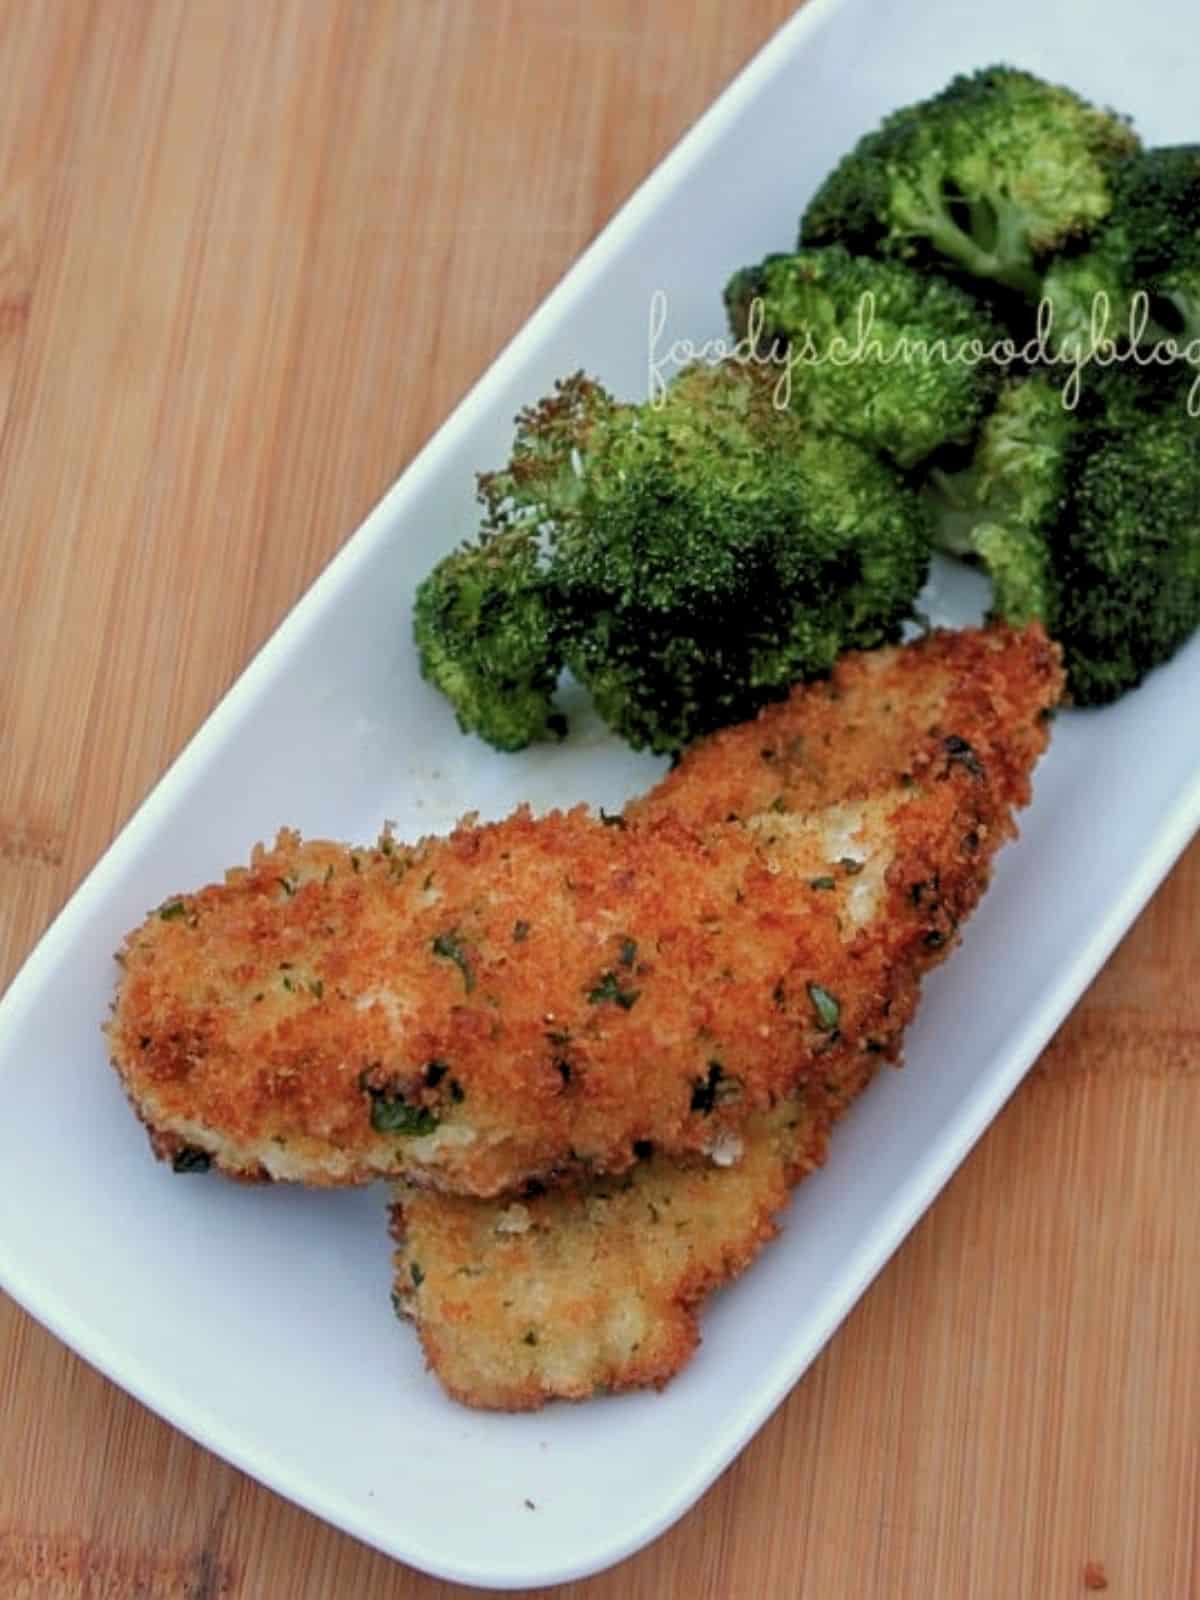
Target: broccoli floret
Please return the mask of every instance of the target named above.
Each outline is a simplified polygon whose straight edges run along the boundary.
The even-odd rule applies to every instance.
[[[663,403],[617,408],[574,449],[582,487],[555,539],[553,564],[561,599],[565,656],[607,722],[634,746],[668,752],[717,727],[746,718],[796,680],[826,672],[845,648],[878,644],[896,636],[925,575],[929,550],[928,528],[918,498],[887,465],[848,440],[816,434],[774,404],[772,376],[763,370],[730,364],[719,368],[692,367],[672,383]]]
[[[992,578],[994,598],[991,615],[1018,628],[1038,619],[1051,631],[1056,624],[1057,610],[1055,582],[1048,545],[1044,536],[1017,523],[982,522],[976,527],[973,539],[973,551]]]
[[[966,468],[930,472],[924,493],[934,513],[935,540],[942,549],[978,559],[994,581],[994,613],[1015,624],[1039,617],[1063,648],[1070,692],[1077,705],[1103,704],[1137,686],[1149,671],[1169,658],[1200,622],[1200,434],[1178,385],[1148,414],[1144,393],[1116,373],[1099,382],[1076,411],[1066,409],[1060,385],[1039,374],[1006,386]]]
[[[716,368],[696,366],[679,375],[661,401],[622,405],[581,374],[560,384],[553,397],[521,415],[513,457],[506,468],[480,479],[492,539],[515,541],[530,580],[505,591],[538,596],[537,640],[551,639],[606,721],[635,747],[669,753],[715,727],[748,717],[798,679],[828,671],[841,651],[895,639],[925,576],[930,551],[928,521],[918,496],[891,466],[848,439],[818,434],[773,402],[774,376],[762,369],[730,363]]]
[[[723,418],[720,405],[763,386],[748,375],[694,375],[675,384],[663,412],[638,411],[611,445],[590,489],[586,535],[563,545],[559,558],[568,663],[590,691],[602,716],[634,746],[669,752],[721,725],[745,719],[797,680],[826,672],[845,648],[873,646],[896,637],[926,573],[929,533],[918,499],[887,465],[848,439],[811,433],[792,417],[748,401],[746,412]]]
[[[1200,337],[1200,145],[1151,149],[1127,158],[1116,170],[1112,211],[1087,250],[1051,262],[1042,290],[1052,307],[1055,339],[1078,338],[1090,344],[1096,296],[1105,295],[1109,310],[1106,336],[1127,349],[1130,338],[1134,295],[1140,291],[1146,298],[1146,328],[1138,343],[1143,347],[1171,337],[1181,349]]]
[[[585,486],[584,463],[592,452],[603,453],[608,427],[629,409],[612,398],[602,386],[580,371],[557,383],[552,394],[517,414],[513,450],[504,469],[478,474],[478,496],[486,511],[489,528],[538,528],[549,513],[557,530],[577,521]]]
[[[993,614],[1017,626],[1039,617],[1052,632],[1055,621],[1055,591],[1048,540],[1065,502],[1070,450],[1078,419],[1064,404],[1061,386],[1037,374],[1006,383],[982,429],[970,462],[956,471],[932,468],[926,486],[927,501],[934,513],[935,543],[949,553],[977,558],[986,566],[994,582]]]
[[[798,416],[886,453],[903,468],[913,466],[947,443],[965,443],[973,436],[994,395],[999,370],[986,356],[1003,334],[973,297],[940,276],[919,272],[904,263],[852,256],[839,245],[790,255],[775,255],[734,275],[724,292],[731,325],[739,339],[752,338],[754,357],[777,362],[777,389]]]
[[[1122,349],[1127,348],[1132,290],[1128,282],[1126,267],[1120,256],[1104,248],[1056,258],[1051,264],[1043,281],[1042,296],[1050,308],[1050,343],[1065,354],[1075,351],[1085,354],[1093,349],[1093,341],[1096,336],[1112,341]],[[1107,309],[1106,315],[1100,312],[1101,296]]]
[[[1053,544],[1058,595],[1058,630],[1074,700],[1082,705],[1105,704],[1139,684],[1150,671],[1173,655],[1200,622],[1200,432],[1177,393],[1152,420],[1127,421],[1080,441],[1078,475],[1066,527]]]
[[[1073,92],[1006,65],[955,78],[937,97],[893,113],[840,163],[816,195],[801,221],[801,245],[842,243],[855,253],[899,256],[957,271],[1037,299],[1041,285],[1040,259],[1073,239],[1087,237],[1110,211],[1113,164],[1139,147],[1125,119],[1089,104]]]
[[[500,750],[517,750],[538,739],[565,734],[566,722],[551,701],[563,663],[555,608],[533,530],[487,530],[476,543],[466,545],[441,561],[418,587],[414,612],[414,634],[423,675],[450,699],[463,732],[476,732]]]

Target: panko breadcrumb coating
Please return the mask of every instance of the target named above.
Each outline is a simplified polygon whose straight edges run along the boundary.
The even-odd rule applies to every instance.
[[[186,1167],[210,1162],[234,1175],[339,1184],[386,1174],[482,1197],[571,1172],[624,1171],[647,1140],[663,1155],[712,1154],[740,1135],[741,1126],[816,1075],[854,1079],[866,1054],[890,1054],[915,1005],[921,971],[944,952],[984,887],[991,855],[1011,830],[1062,683],[1055,654],[1038,631],[938,635],[915,646],[848,659],[831,683],[802,689],[754,723],[707,741],[619,828],[577,810],[535,820],[524,808],[507,820],[405,848],[387,836],[363,852],[286,833],[220,884],[169,900],[129,937],[109,1035],[114,1061],[159,1153]],[[803,748],[830,753],[839,744],[829,709],[848,701],[855,716],[825,770],[811,770]],[[908,704],[890,707],[877,694],[881,675]]]

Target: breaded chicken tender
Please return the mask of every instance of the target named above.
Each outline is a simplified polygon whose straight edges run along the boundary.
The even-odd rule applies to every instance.
[[[821,832],[772,817],[770,830],[732,824],[697,835],[666,816],[621,832],[579,811],[535,819],[526,812],[405,851],[387,841],[365,853],[286,835],[226,883],[167,903],[129,940],[110,1040],[134,1102],[158,1136],[207,1153],[226,1170],[319,1182],[408,1174],[454,1191],[491,1194],[568,1169],[621,1170],[646,1138],[677,1152],[701,1150],[794,1084],[807,1067],[844,1041],[861,1050],[889,1027],[889,1008],[904,1005],[896,940],[868,927],[849,945],[841,937],[842,894],[812,884],[829,867]],[[943,832],[961,834],[978,821],[974,784],[956,775],[934,789]],[[907,935],[920,942],[919,918],[907,918]]]
[[[776,1220],[795,1183],[824,1162],[830,1126],[859,1085],[813,1082],[800,1094],[752,1116],[744,1126],[744,1156],[730,1167],[647,1154],[623,1175],[599,1177],[513,1198],[486,1200],[440,1194],[405,1184],[395,1185],[392,1225],[398,1244],[393,1302],[398,1313],[413,1318],[428,1362],[451,1397],[471,1406],[512,1411],[533,1409],[553,1398],[582,1399],[597,1393],[663,1385],[689,1361],[699,1344],[698,1305],[710,1292],[744,1271],[777,1231]]]
[[[926,967],[943,954],[984,888],[993,852],[1009,833],[1062,683],[1055,654],[1038,631],[948,635],[844,663],[832,683],[802,689],[754,723],[705,743],[619,828],[577,810],[535,820],[527,811],[406,849],[388,837],[362,852],[286,833],[220,884],[167,901],[128,939],[109,1038],[115,1063],[158,1151],[185,1168],[210,1162],[235,1175],[339,1184],[384,1174],[486,1198],[534,1180],[627,1169],[647,1140],[665,1157],[738,1150],[744,1124],[814,1078],[856,1082],[864,1056],[894,1055]],[[853,713],[840,748],[828,708],[849,700]]]

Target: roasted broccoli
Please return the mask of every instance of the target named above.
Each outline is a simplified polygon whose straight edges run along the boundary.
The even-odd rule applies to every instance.
[[[979,558],[993,578],[995,613],[1017,626],[1039,617],[1052,633],[1056,622],[1055,588],[1050,559],[1050,536],[1064,505],[1071,443],[1077,418],[1064,404],[1061,386],[1040,374],[1006,383],[981,431],[970,461],[952,471],[936,466],[929,471],[926,498],[934,513],[935,543],[948,553]]]
[[[521,414],[510,464],[479,481],[487,522],[481,543],[449,562],[501,557],[486,570],[487,620],[483,641],[505,640],[505,660],[519,659],[524,672],[507,674],[533,690],[515,734],[534,738],[547,709],[551,664],[563,660],[589,690],[602,717],[634,746],[669,753],[712,728],[744,718],[798,679],[828,671],[841,651],[895,639],[926,574],[930,549],[927,519],[919,497],[891,466],[848,439],[818,433],[773,403],[773,377],[766,369],[730,364],[687,369],[671,384],[661,403],[620,404],[582,374],[562,382],[551,398]],[[490,738],[510,689],[486,699],[487,717],[476,710],[493,664],[489,650],[480,649],[479,604],[442,610],[433,646],[456,669],[435,675],[465,722]],[[432,606],[418,607],[416,638],[432,677]],[[461,580],[443,564],[425,581],[430,593],[459,592]],[[532,626],[506,614],[508,583],[517,611],[534,601]],[[529,654],[518,648],[528,630]]]
[[[1002,337],[1001,330],[970,295],[940,276],[915,270],[904,263],[852,256],[839,245],[795,254],[768,256],[760,265],[739,271],[726,287],[725,298],[732,329],[740,339],[752,339],[753,357],[777,363],[777,392],[798,416],[882,451],[907,469],[948,443],[965,443],[973,436],[995,393],[999,370],[988,354]]]
[[[1101,330],[1121,348],[1127,349],[1136,330],[1134,296],[1140,291],[1146,298],[1136,320],[1144,325],[1139,348],[1170,338],[1181,348],[1200,338],[1200,145],[1150,149],[1127,158],[1116,170],[1112,211],[1086,250],[1053,260],[1048,268],[1042,290],[1053,310],[1053,333],[1056,340],[1081,339],[1087,345]],[[1097,296],[1104,295],[1109,313],[1105,329]]]
[[[1187,411],[1185,393],[1178,384],[1147,413],[1145,393],[1116,373],[1096,383],[1075,412],[1065,408],[1061,383],[1038,373],[1008,385],[982,431],[971,462],[955,471],[931,470],[925,491],[940,548],[979,559],[994,581],[994,613],[1017,624],[1038,616],[1063,647],[1071,694],[1077,705],[1103,704],[1119,697],[1172,655],[1200,622],[1200,430]]]
[[[1013,290],[1036,302],[1040,291],[1042,258],[1073,240],[1087,237],[1110,212],[1113,165],[1139,147],[1127,121],[1031,74],[1005,65],[957,77],[936,97],[893,113],[842,160],[815,196],[801,220],[801,245],[842,244],[855,253],[898,256]]]
[[[500,750],[517,750],[537,739],[565,733],[565,722],[551,701],[563,663],[556,613],[536,544],[524,532],[488,531],[474,544],[464,546],[440,562],[417,589],[413,624],[423,673],[454,705],[461,730],[476,732]]]
[[[1176,652],[1200,622],[1200,430],[1177,393],[1153,418],[1122,419],[1079,436],[1075,449],[1076,473],[1065,530],[1052,544],[1058,595],[1057,636],[1063,645],[1071,692],[1079,705],[1113,701]]]

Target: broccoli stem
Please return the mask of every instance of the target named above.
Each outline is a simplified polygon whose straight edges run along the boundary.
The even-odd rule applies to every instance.
[[[971,467],[954,474],[936,466],[928,474],[927,502],[934,508],[935,546],[947,553],[963,558],[971,558],[977,554],[975,536],[982,515],[976,490],[979,480],[979,472]]]
[[[936,249],[974,277],[995,282],[1036,303],[1042,292],[1042,275],[1036,269],[1025,241],[1026,218],[1020,208],[1008,202],[965,196],[956,201],[948,198],[943,185],[932,178],[926,183],[923,193],[926,209],[913,232],[926,233]],[[965,230],[954,217],[955,205],[964,210],[972,231]]]

